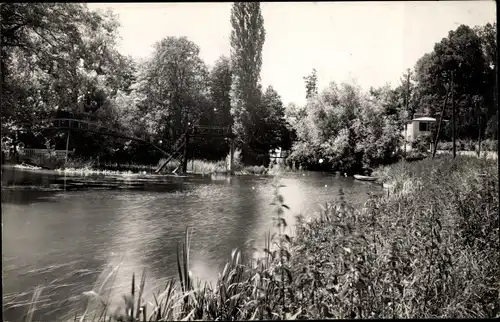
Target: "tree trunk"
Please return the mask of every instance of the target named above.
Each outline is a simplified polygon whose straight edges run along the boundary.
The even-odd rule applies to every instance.
[[[231,138],[230,149],[230,174],[233,175],[234,175],[235,171],[234,170],[234,161],[235,143],[235,139],[233,138]]]
[[[188,155],[189,136],[190,135],[186,135],[186,141],[185,141],[183,157],[182,162],[182,173],[184,173],[184,175],[187,171]]]
[[[66,149],[65,162],[64,166],[66,167],[67,162],[68,158],[68,151],[69,145],[70,135],[70,131],[68,130],[67,134]]]
[[[452,70],[451,75],[451,93],[452,113],[452,135],[453,155],[454,160],[456,156],[456,129],[455,110],[454,91],[454,73]]]
[[[482,137],[481,133],[482,131],[481,116],[479,116],[479,126],[478,143],[478,150],[477,152],[479,158],[480,156],[481,149]]]
[[[408,125],[407,120],[405,120],[405,124],[404,139],[404,157],[406,157],[407,153],[407,133]]]

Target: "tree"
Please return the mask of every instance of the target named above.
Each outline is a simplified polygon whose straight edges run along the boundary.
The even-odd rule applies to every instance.
[[[259,139],[253,136],[255,124],[260,121],[256,118],[257,110],[260,105],[261,92],[260,87],[260,74],[262,62],[262,50],[265,39],[265,31],[259,2],[237,2],[233,4],[231,12],[231,21],[232,29],[230,37],[231,49],[231,68],[233,72],[231,94],[231,112],[234,121],[233,130],[240,140],[242,151],[242,161],[245,163],[256,163],[258,155],[252,150],[254,142]]]
[[[390,115],[394,116],[398,114],[401,109],[405,110],[406,108],[405,99],[406,101],[406,94],[407,90],[405,85],[406,81],[405,79],[404,82],[399,88],[394,89],[393,90],[389,84],[376,88],[371,87],[369,91],[369,95],[373,98],[379,100],[383,107],[385,115]]]
[[[317,73],[316,69],[313,69],[310,75],[303,77],[305,82],[306,90],[306,99],[308,99],[314,95],[318,95],[317,82]]]
[[[153,121],[157,137],[166,141],[174,141],[187,131],[189,124],[196,123],[207,107],[206,98],[208,93],[207,80],[208,72],[206,66],[199,56],[200,49],[196,44],[184,37],[168,37],[155,44],[154,56],[144,65],[145,71],[140,78],[140,84],[139,89],[145,98],[140,107]]]
[[[215,63],[208,77],[208,94],[207,101],[208,107],[204,109],[200,117],[200,124],[216,126],[231,126],[233,122],[231,112],[231,101],[230,97],[231,85],[231,78],[230,59],[222,55]],[[229,141],[223,138],[198,137],[192,139],[190,145],[192,149],[191,157],[215,160],[219,160],[228,154],[230,148]]]
[[[359,87],[348,84],[337,85],[333,81],[322,93],[309,99],[305,108],[305,115],[294,119],[292,123],[298,139],[293,144],[290,159],[316,167],[332,167],[343,172],[357,172],[386,162],[394,157],[400,142],[400,132],[395,115],[389,115],[387,111],[391,92],[390,88],[372,89],[367,93],[362,93]],[[288,114],[301,115],[301,110],[291,109]],[[320,166],[319,159],[324,161]]]
[[[450,83],[451,72],[454,71],[454,80],[455,102],[457,110],[457,133],[459,137],[468,137],[473,138],[477,136],[477,120],[478,114],[474,106],[474,101],[481,101],[485,90],[488,86],[485,81],[486,65],[481,39],[469,26],[461,25],[454,31],[449,32],[448,36],[435,45],[433,52],[425,55],[417,62],[415,70],[418,87],[418,98],[420,106],[432,114],[437,114],[441,106]],[[445,115],[446,119],[450,117],[450,113],[447,108]]]
[[[297,106],[295,103],[291,103],[285,107],[285,120],[286,132],[285,139],[283,143],[283,148],[286,150],[290,150],[293,146],[297,139],[297,134],[296,129],[300,127],[300,125],[307,114],[305,108]]]
[[[216,62],[210,74],[209,80],[210,94],[210,98],[214,113],[214,123],[221,126],[229,126],[233,124],[231,113],[231,99],[230,95],[231,87],[231,72],[230,59],[222,55]]]
[[[492,24],[489,23],[484,26],[477,26],[473,29],[481,40],[483,53],[485,60],[485,75],[486,83],[484,87],[484,100],[480,106],[478,113],[481,118],[478,122],[480,125],[482,131],[486,130],[486,136],[493,138],[498,138],[497,123],[498,105],[496,94],[498,92],[496,79],[497,61],[496,23]]]
[[[401,142],[401,128],[397,118],[392,114],[387,114],[387,100],[383,97],[366,96],[361,98],[362,104],[353,127],[356,145],[355,153],[361,156],[362,164],[363,168],[370,168],[385,163],[393,158]]]
[[[84,7],[79,4],[47,4],[43,3],[31,5],[22,3],[8,3],[1,6],[1,26],[2,48],[1,66],[2,70],[3,110],[7,123],[14,122],[29,122],[32,118],[41,117],[38,113],[51,112],[60,105],[61,101],[71,95],[66,92],[64,96],[58,95],[58,90],[64,87],[61,71],[57,66],[70,64],[73,47],[82,43],[81,35],[77,25],[84,22]],[[35,79],[32,85],[29,79]],[[57,81],[58,76],[61,81]]]
[[[268,86],[268,87],[263,95],[262,102],[262,106],[260,110],[260,119],[259,128],[263,129],[260,138],[265,144],[265,149],[267,150],[281,147],[287,135],[285,119],[285,109],[280,96],[272,86]]]
[[[16,129],[37,134],[37,130],[32,121],[36,119],[43,119],[56,115],[61,115],[90,118],[95,121],[116,123],[116,115],[110,103],[119,88],[117,80],[121,74],[121,69],[118,63],[122,57],[116,49],[115,39],[118,25],[114,16],[108,13],[90,11],[85,5],[73,3],[43,3],[33,4],[9,3],[1,6],[2,66],[2,90],[4,119],[2,130],[7,135]],[[75,136],[72,141],[81,140],[82,145],[93,144],[92,140]],[[94,151],[82,147],[81,151]]]
[[[359,88],[348,84],[343,84],[339,87],[336,83],[332,82],[320,95],[314,96],[308,100],[305,109],[306,114],[297,124],[295,130],[297,134],[297,142],[293,144],[291,159],[297,161],[314,165],[318,165],[318,161],[321,157],[325,160],[324,164],[344,170],[353,166],[355,161],[353,138],[353,131],[351,127],[360,107],[360,95]]]
[[[482,48],[486,63],[492,69],[496,68],[497,64],[497,52],[496,31],[496,27],[497,29],[496,23],[492,24],[488,23],[483,26],[477,26],[473,29],[481,40],[482,44]]]

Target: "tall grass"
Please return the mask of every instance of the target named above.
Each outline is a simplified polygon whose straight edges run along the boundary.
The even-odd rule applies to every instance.
[[[125,315],[114,317],[119,321],[301,319],[351,318],[488,318],[500,316],[499,293],[500,285],[499,278],[498,167],[494,160],[460,157],[454,160],[447,156],[411,163],[400,163],[377,171],[388,181],[406,183],[397,186],[388,197],[370,197],[362,208],[358,209],[345,202],[341,189],[339,199],[322,207],[318,215],[309,220],[298,217],[294,236],[287,234],[284,213],[288,209],[276,186],[273,204],[276,208],[274,219],[276,233],[268,235],[262,256],[250,259],[243,259],[240,251],[235,249],[214,286],[194,282],[189,271],[189,254],[190,236],[187,230],[184,242],[177,252],[178,281],[170,281],[163,293],[154,296],[156,303],[148,304],[141,299],[144,286],[141,282],[139,294],[135,298],[135,276],[132,277],[132,290]],[[142,308],[142,315],[134,311],[134,299],[138,299],[135,309]]]
[[[79,157],[68,157],[67,163],[66,161],[64,167],[64,168],[71,169],[69,168],[76,169],[89,169],[93,168],[96,164],[95,160],[91,160]]]
[[[126,164],[112,163],[97,164],[94,160],[89,160],[81,158],[70,158],[65,166],[58,171],[73,172],[91,172],[99,170],[99,173],[106,173],[107,170],[113,173],[122,171],[133,172],[143,172],[152,173],[157,167],[157,165],[145,165],[129,163]],[[199,174],[226,173],[230,171],[230,155],[228,154],[226,158],[218,161],[200,160],[201,159],[188,160],[187,167],[188,172]],[[236,174],[245,175],[258,175],[267,174],[268,170],[263,166],[246,166],[241,163],[241,150],[236,150],[234,154],[234,170]],[[180,160],[174,159],[168,162],[162,169],[163,173],[171,173],[178,169],[182,166]],[[166,159],[162,159],[157,163],[161,163]]]
[[[456,149],[459,151],[478,151],[478,140],[456,140]],[[494,140],[486,139],[481,142],[481,151],[498,151],[498,141]],[[442,150],[451,151],[453,147],[452,142],[442,142],[438,144],[438,149]]]
[[[229,171],[229,166],[225,164],[225,160],[221,160],[216,162],[212,161],[198,160],[192,160],[187,163],[189,164],[188,165],[187,170],[193,172],[193,173],[204,174],[218,173],[225,172]]]
[[[130,163],[123,164],[110,162],[97,164],[95,160],[90,160],[82,158],[78,158],[71,157],[68,161],[65,166],[61,166],[57,171],[69,173],[78,173],[115,174],[120,172],[151,173],[157,168],[157,165],[146,165]],[[187,161],[187,171],[191,173],[201,174],[228,173],[230,169],[230,156],[229,153],[224,159],[217,161],[203,160],[197,159]],[[269,173],[268,169],[263,166],[245,166],[241,161],[241,150],[236,150],[234,154],[234,173],[240,175],[264,175]],[[181,168],[181,164],[180,160],[174,159],[168,162],[161,171],[164,173],[171,173]],[[161,159],[158,164],[162,163],[166,159]]]

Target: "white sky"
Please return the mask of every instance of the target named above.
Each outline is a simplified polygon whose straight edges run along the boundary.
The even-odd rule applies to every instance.
[[[318,72],[318,85],[320,90],[330,82],[354,81],[366,90],[371,86],[381,86],[388,82],[394,86],[398,84],[401,75],[408,68],[413,68],[417,60],[425,53],[433,50],[433,45],[461,24],[472,26],[496,22],[495,1],[453,1],[395,2],[292,2],[261,3],[266,36],[263,52],[261,79],[264,88],[271,85],[277,90],[285,104],[292,102],[302,105],[305,101],[305,88],[303,78],[316,68]],[[210,67],[221,54],[229,56],[230,50],[229,34],[231,30],[230,19],[231,3],[88,3],[90,9],[111,9],[119,16],[121,41],[119,47],[122,53],[143,59],[152,53],[152,45],[166,36],[186,36],[200,46],[201,56]]]

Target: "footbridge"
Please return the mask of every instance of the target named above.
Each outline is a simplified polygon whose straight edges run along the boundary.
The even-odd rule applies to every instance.
[[[154,173],[160,173],[169,162],[173,160],[181,160],[182,171],[186,173],[187,163],[187,152],[190,138],[199,137],[218,137],[231,139],[231,161],[230,170],[233,174],[234,146],[234,141],[235,137],[231,130],[230,126],[223,127],[219,126],[193,125],[181,135],[168,152],[163,148],[149,141],[142,138],[124,133],[118,129],[114,129],[109,126],[85,120],[72,118],[53,118],[55,119],[41,120],[24,124],[18,124],[28,128],[40,130],[53,129],[60,131],[68,131],[66,146],[67,151],[70,137],[69,134],[72,131],[80,131],[89,132],[136,141],[150,146],[162,153],[164,157],[160,160]],[[174,173],[179,170],[175,168]]]

